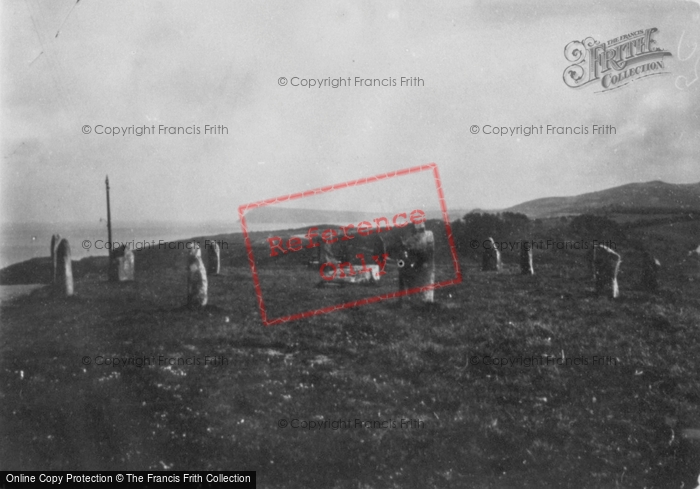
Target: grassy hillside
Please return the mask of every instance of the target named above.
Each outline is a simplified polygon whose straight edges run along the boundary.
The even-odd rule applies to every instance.
[[[660,294],[639,291],[633,251],[624,249],[619,302],[595,295],[582,252],[535,250],[535,277],[519,276],[514,255],[505,252],[506,270],[501,274],[480,273],[476,262],[462,259],[464,283],[435,291],[439,307],[426,308],[413,301],[388,301],[267,328],[261,325],[246,255],[239,235],[224,236],[222,276],[210,277],[210,305],[200,311],[185,308],[186,275],[182,250],[137,252],[137,282],[109,284],[102,268],[82,266],[72,299],[58,297],[47,287],[2,305],[0,375],[0,466],[9,470],[111,469],[115,470],[212,469],[258,470],[259,487],[415,488],[512,487],[691,487],[700,472],[698,446],[682,435],[684,429],[700,427],[700,261],[685,248],[700,235],[698,222],[635,229],[656,253],[664,252]],[[263,273],[278,277],[277,301],[291,308],[309,300],[338,301],[376,289],[357,287],[315,289],[319,273],[298,263],[276,267],[271,261]],[[159,358],[226,357],[228,365],[158,365]],[[95,358],[155,358],[151,366],[95,366]],[[329,424],[314,430],[279,426],[295,419]],[[397,266],[391,262],[382,287],[397,288]],[[485,364],[486,357],[521,362],[511,367]],[[554,358],[551,365],[524,365],[523,358]],[[449,260],[439,260],[439,273],[450,273]],[[340,420],[350,423],[334,430],[329,422]],[[556,365],[557,359],[569,359],[571,365]],[[264,246],[265,233],[253,237]]]
[[[655,214],[665,209],[676,211],[700,211],[700,183],[692,184],[671,184],[659,181],[641,183],[634,183],[599,191],[568,197],[550,197],[533,200],[505,209],[505,211],[522,213],[534,218],[553,216],[633,209],[651,209]]]

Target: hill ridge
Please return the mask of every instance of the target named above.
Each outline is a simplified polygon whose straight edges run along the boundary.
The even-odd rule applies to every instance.
[[[502,210],[499,212],[516,212],[525,214],[532,218],[553,217],[564,215],[579,214],[603,210],[640,209],[700,210],[700,182],[687,184],[674,184],[655,180],[647,182],[633,182],[607,189],[570,196],[537,198]]]

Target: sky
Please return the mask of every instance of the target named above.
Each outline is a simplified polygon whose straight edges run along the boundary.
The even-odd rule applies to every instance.
[[[0,4],[1,67],[0,222],[94,222],[106,217],[104,179],[109,174],[113,217],[122,221],[236,221],[239,205],[434,162],[438,165],[448,208],[504,208],[535,198],[581,194],[637,181],[700,182],[700,1],[660,1],[621,2],[477,0],[431,4],[409,1],[277,1],[9,0]],[[600,43],[654,26],[656,46],[672,53],[664,58],[665,75],[648,77],[602,94],[600,85],[572,89],[564,83],[565,45],[591,37]],[[400,207],[414,191],[423,196],[424,183],[360,188],[349,198],[316,199],[324,208],[370,210]],[[484,133],[484,126],[547,126],[614,125],[617,134],[503,136]],[[396,86],[303,87],[300,79],[395,79]],[[156,134],[107,135],[108,128],[155,127]],[[157,134],[160,125],[198,130],[199,134]],[[422,79],[422,86],[399,86],[401,77]],[[224,134],[204,134],[206,126],[225,126]],[[297,207],[317,205],[300,199]]]

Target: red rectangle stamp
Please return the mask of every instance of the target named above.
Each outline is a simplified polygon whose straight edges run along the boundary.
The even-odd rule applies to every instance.
[[[427,304],[435,303],[434,290],[462,282],[462,278],[437,165],[431,163],[239,206],[239,214],[258,304],[263,324],[268,326],[348,308],[414,295],[412,299]]]

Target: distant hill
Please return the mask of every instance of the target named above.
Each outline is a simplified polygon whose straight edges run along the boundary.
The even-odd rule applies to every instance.
[[[644,183],[633,183],[596,192],[587,193],[570,197],[550,197],[533,200],[499,211],[523,213],[532,218],[538,218],[587,213],[598,213],[602,211],[649,210],[661,211],[666,210],[693,210],[700,211],[700,183],[688,184],[671,184],[659,181],[653,181]]]
[[[353,211],[345,211],[323,210],[296,208],[283,208],[270,206],[256,208],[249,211],[246,215],[246,219],[248,223],[264,224],[279,223],[314,223],[343,224],[356,223],[367,219],[370,213]],[[456,209],[452,210],[448,209],[448,214],[451,220],[455,220],[470,211],[465,209]],[[428,219],[442,219],[442,214],[440,210],[426,210],[426,215]],[[374,217],[382,217],[379,211]],[[393,216],[384,216],[390,218]]]
[[[247,212],[245,216],[248,223],[264,224],[279,223],[313,223],[317,222],[338,223],[349,223],[363,219],[364,214],[360,212],[306,209],[298,208],[283,208],[275,206],[265,206],[252,209]]]

